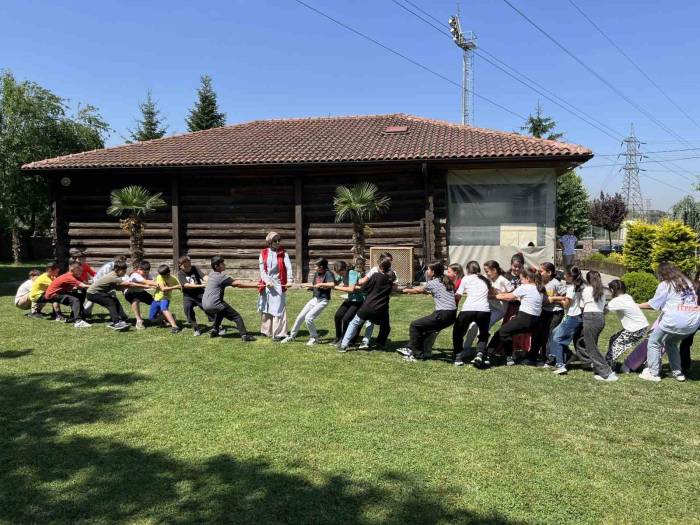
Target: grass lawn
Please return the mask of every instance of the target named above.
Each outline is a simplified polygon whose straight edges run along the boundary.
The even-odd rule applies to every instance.
[[[601,523],[697,523],[700,519],[700,368],[697,364],[684,385],[668,378],[656,385],[629,375],[614,384],[597,383],[590,372],[575,370],[563,378],[525,366],[479,371],[469,367],[456,369],[447,362],[450,332],[439,336],[437,358],[427,363],[407,363],[394,352],[354,352],[339,355],[331,346],[274,345],[263,339],[245,345],[235,336],[194,338],[189,328],[176,335],[159,328],[115,334],[104,326],[103,310],[97,305],[98,322],[85,331],[47,321],[28,321],[12,305],[14,287],[0,285],[0,523],[213,523],[294,524]],[[409,321],[432,310],[429,297],[398,297],[392,301],[392,348],[406,341]],[[259,328],[255,291],[227,291],[227,300],[238,307],[254,332]],[[290,323],[309,294],[302,291],[290,293]],[[338,296],[319,321],[324,334],[330,331]],[[611,317],[602,344],[619,325]],[[179,297],[172,310],[183,319]]]

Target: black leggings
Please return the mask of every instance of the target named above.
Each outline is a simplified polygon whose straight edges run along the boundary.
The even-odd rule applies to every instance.
[[[502,326],[494,335],[491,339],[488,345],[489,350],[493,351],[502,342],[504,351],[506,356],[511,356],[513,352],[513,337],[518,334],[530,332],[535,328],[539,320],[539,316],[535,316],[519,311],[515,316]]]
[[[242,336],[247,334],[247,332],[243,319],[239,313],[225,302],[224,305],[216,310],[205,310],[206,314],[214,316],[212,331],[218,331],[224,318],[234,322],[236,325],[238,330]]]
[[[340,341],[343,337],[348,326],[356,314],[362,303],[360,302],[353,302],[345,300],[338,308],[334,316],[336,338]],[[358,334],[354,337],[354,341],[359,335],[359,329]]]
[[[193,329],[198,330],[198,325],[195,313],[195,307],[198,307],[204,311],[202,304],[202,296],[201,294],[197,296],[183,295],[183,306],[185,315],[188,322],[189,322]],[[215,322],[215,315],[206,314],[210,322]]]
[[[546,360],[550,352],[547,347],[551,333],[562,321],[564,314],[563,310],[543,310],[536,328],[532,334],[531,347],[527,354],[529,359],[535,360],[539,357]]]
[[[59,294],[56,295],[53,300],[63,305],[70,306],[72,311],[72,315],[71,320],[74,321],[84,319],[83,302],[83,294],[75,292],[69,292],[71,293]]]
[[[680,350],[681,368],[684,373],[686,373],[690,370],[691,364],[691,349],[694,339],[695,333],[694,333],[687,336],[681,341],[680,346]]]
[[[117,323],[123,320],[126,321],[128,318],[122,307],[118,297],[104,293],[88,293],[87,298],[89,301],[102,306],[108,310],[113,323]]]
[[[432,314],[418,319],[411,322],[409,330],[410,340],[408,346],[414,354],[422,354],[426,337],[431,334],[439,331],[450,326],[455,323],[456,314],[456,310],[435,310]]]
[[[453,351],[456,358],[463,350],[464,337],[468,330],[471,323],[476,323],[478,330],[478,338],[477,351],[483,353],[489,338],[490,312],[478,311],[463,311],[457,317],[455,325],[453,329]]]

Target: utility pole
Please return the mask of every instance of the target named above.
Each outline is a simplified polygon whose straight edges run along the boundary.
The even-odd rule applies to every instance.
[[[626,153],[625,151],[626,162],[623,168],[624,173],[621,193],[627,206],[630,218],[644,218],[645,214],[645,205],[640,188],[639,173],[640,169],[638,164],[642,157],[639,150],[641,142],[636,138],[633,125],[632,124],[630,136],[623,140],[626,146]]]
[[[474,116],[473,83],[473,58],[476,47],[476,35],[471,31],[464,33],[461,28],[459,8],[456,15],[451,17],[448,22],[453,39],[456,45],[463,50],[462,91],[462,124],[473,124]]]

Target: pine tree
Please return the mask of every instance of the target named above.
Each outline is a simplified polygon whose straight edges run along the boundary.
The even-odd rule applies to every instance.
[[[190,111],[189,116],[186,120],[187,128],[191,132],[225,126],[226,122],[226,114],[219,112],[216,94],[212,87],[212,78],[204,74],[201,78],[201,84],[197,93],[198,99],[194,106]]]
[[[562,235],[572,228],[576,236],[580,237],[589,232],[590,224],[588,214],[588,208],[589,196],[581,178],[574,171],[570,171],[559,178],[557,182],[556,198],[557,210],[557,226],[558,234]]]
[[[664,261],[672,263],[683,272],[689,275],[697,268],[697,260],[696,253],[700,246],[696,232],[693,229],[679,221],[669,220],[665,219],[660,222],[658,226],[653,247],[651,253],[652,265],[655,270],[659,264]]]
[[[538,102],[535,115],[530,115],[523,126],[519,129],[526,132],[530,135],[537,138],[544,138],[556,141],[560,140],[565,135],[561,133],[552,132],[556,126],[556,122],[550,117],[543,116],[542,105]]]
[[[164,126],[164,120],[160,115],[160,111],[152,97],[151,92],[148,90],[146,101],[139,104],[139,109],[141,113],[141,119],[137,121],[137,126],[135,130],[129,130],[131,139],[130,142],[139,142],[146,141],[163,137],[167,130],[167,126]]]

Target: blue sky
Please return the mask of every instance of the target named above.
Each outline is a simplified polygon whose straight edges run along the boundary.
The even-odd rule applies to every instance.
[[[0,39],[0,68],[8,68],[19,78],[33,80],[74,102],[93,103],[114,129],[109,145],[120,144],[138,115],[137,106],[150,88],[168,122],[170,132],[185,132],[184,119],[193,102],[201,73],[210,73],[229,123],[265,118],[402,112],[459,122],[461,90],[343,29],[292,0],[271,0],[188,2],[177,0],[141,2],[126,0],[115,2],[4,0],[0,4],[0,18],[4,21]],[[515,0],[510,1],[617,88],[687,142],[664,131],[564,53],[501,0],[473,0],[462,4],[463,27],[476,31],[481,48],[534,79],[624,136],[633,122],[646,152],[687,149],[683,152],[651,153],[648,160],[680,159],[672,165],[649,162],[641,179],[642,191],[655,208],[665,209],[690,191],[696,173],[700,173],[700,156],[700,128],[676,109],[565,1]],[[607,2],[600,0],[575,0],[578,5],[645,70],[687,112],[699,123],[698,97],[700,38],[696,28],[700,13],[698,2],[681,1],[664,4],[649,0]],[[445,37],[389,0],[304,0],[314,6],[456,81],[460,82],[461,52]],[[620,144],[476,57],[475,91],[522,115],[528,115],[540,99],[546,113],[555,118],[568,141],[586,145],[602,156],[621,152]],[[580,172],[592,193],[617,190],[622,182],[613,157],[599,156]],[[476,99],[475,125],[511,131],[523,124],[518,117]],[[411,0],[440,20],[446,20],[457,8],[454,1]]]

